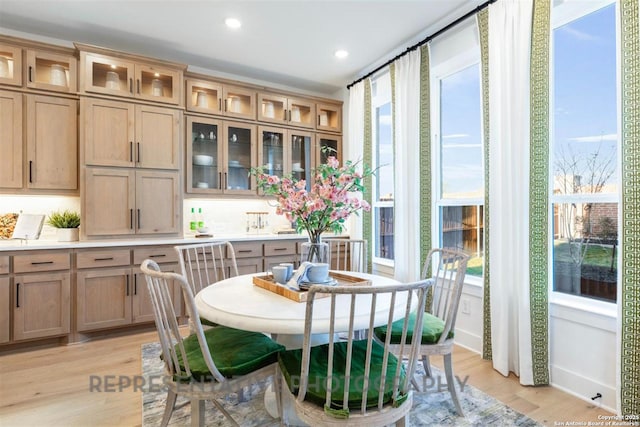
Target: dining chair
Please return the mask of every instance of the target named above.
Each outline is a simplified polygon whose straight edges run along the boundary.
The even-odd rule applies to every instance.
[[[374,326],[384,323],[391,325],[394,319],[403,318],[403,338],[410,327],[420,335],[429,281],[424,280],[414,283],[383,286],[334,286],[314,285],[309,290],[306,304],[305,323],[302,349],[289,350],[279,353],[275,380],[280,414],[287,413],[282,410],[284,401],[294,401],[296,415],[304,422],[311,426],[332,425],[358,426],[369,425],[404,425],[404,419],[411,409],[413,396],[410,386],[419,356],[419,338],[409,339],[396,356],[390,352],[390,340],[380,343],[374,340],[372,331]],[[313,314],[315,310],[327,310],[331,313],[327,324],[329,329],[327,344],[312,346],[314,325]],[[369,325],[367,339],[357,340],[353,338],[354,327],[364,323]],[[334,339],[334,334],[347,317],[349,329],[346,341]],[[336,302],[339,297],[342,305],[348,298],[348,310],[336,309]],[[414,317],[409,316],[412,309],[419,314]]]
[[[192,425],[204,426],[204,401],[209,400],[234,425],[238,425],[217,399],[271,376],[275,373],[277,354],[286,348],[261,333],[244,331],[221,326],[204,330],[200,322],[191,287],[184,277],[179,274],[161,271],[157,263],[148,259],[141,264],[141,269],[145,276],[154,312],[156,328],[158,333],[161,347],[161,357],[164,363],[165,375],[163,382],[168,388],[165,410],[160,425],[166,427],[176,406],[177,395],[185,396],[191,404]],[[195,332],[182,338],[172,301],[171,282],[180,286],[187,310],[195,326]]]
[[[327,238],[322,241],[329,244],[329,257],[331,270],[342,270],[354,272],[366,272],[367,268],[367,241],[360,239],[351,239]]]
[[[460,416],[464,416],[456,391],[452,362],[452,354],[454,342],[454,332],[459,303],[463,287],[469,255],[457,250],[435,248],[430,251],[424,263],[421,277],[428,280],[432,284],[427,303],[427,314],[412,312],[410,318],[422,316],[422,323],[421,344],[419,348],[422,363],[427,376],[432,377],[429,356],[436,355],[443,355],[447,385],[457,412]],[[393,323],[391,330],[391,348],[394,353],[399,352],[406,343],[402,337],[403,321],[399,320]],[[375,328],[374,335],[379,342],[385,342],[389,337],[389,330],[387,326]],[[415,336],[416,331],[409,330],[409,336]],[[418,384],[414,382],[414,386],[419,389]]]
[[[227,241],[216,241],[185,245],[179,245],[174,247],[178,254],[182,274],[191,286],[192,291],[194,295],[204,288],[214,283],[229,277],[234,277],[238,275],[238,271],[234,249],[232,244]]]

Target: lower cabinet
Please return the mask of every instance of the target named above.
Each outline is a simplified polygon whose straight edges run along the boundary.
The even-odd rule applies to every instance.
[[[299,263],[299,257],[297,254],[297,241],[273,241],[264,243],[264,270],[269,271],[272,267],[281,263],[293,263],[296,267]]]
[[[234,250],[239,275],[257,273],[263,271],[262,243],[258,242],[239,242],[235,243],[232,243]],[[231,254],[227,253],[225,258],[230,259],[231,258]],[[233,272],[227,272],[228,277]]]
[[[9,342],[10,338],[10,292],[9,277],[0,277],[0,343],[4,343]]]
[[[15,341],[64,335],[70,333],[70,254],[65,251],[36,252],[13,256],[13,291],[12,296],[13,340]]]

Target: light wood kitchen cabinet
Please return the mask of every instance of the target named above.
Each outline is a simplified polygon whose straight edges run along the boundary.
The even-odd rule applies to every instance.
[[[11,310],[10,303],[10,284],[8,276],[0,276],[0,343],[7,343],[10,339],[10,314]]]
[[[185,67],[181,64],[176,64],[173,68],[167,61],[157,62],[145,62],[141,57],[129,56],[123,54],[113,55],[106,55],[98,53],[86,52],[86,46],[76,44],[80,52],[81,73],[80,82],[81,93],[95,93],[141,99],[156,102],[180,105],[182,96],[183,71]]]
[[[315,112],[315,104],[313,101],[300,98],[293,98],[277,94],[265,93],[258,93],[258,120],[260,121],[309,128],[314,128],[316,119]]]
[[[264,268],[267,272],[274,266],[283,263],[293,263],[296,267],[298,264],[297,245],[297,241],[293,240],[287,240],[285,241],[270,241],[264,243]]]
[[[23,49],[17,46],[5,43],[0,43],[0,84],[15,86],[22,86],[22,53]]]
[[[83,98],[81,102],[81,113],[82,121],[84,164],[89,165],[170,169],[176,170],[180,169],[180,148],[181,112],[174,109],[99,99]]]
[[[319,164],[326,163],[328,156],[335,156],[340,162],[342,165],[342,137],[337,135],[327,134],[316,134],[315,139],[315,153],[314,166]]]
[[[342,105],[340,104],[316,103],[316,112],[317,116],[316,125],[317,130],[342,133]]]
[[[262,242],[235,242],[233,245],[239,275],[257,273],[263,271]],[[231,255],[227,250],[226,258],[231,260]],[[228,275],[231,275],[233,272],[229,270]]]
[[[70,333],[70,255],[66,252],[39,252],[13,256],[13,321],[13,341],[62,335]]]
[[[181,201],[179,172],[168,171],[113,169],[87,167],[85,173],[85,194],[83,200],[83,224],[82,231],[88,236],[130,235],[137,234],[172,234],[179,233],[181,229]]]
[[[0,188],[5,188],[18,189],[23,187],[23,139],[22,99],[23,95],[19,93],[0,90],[0,151],[2,154],[0,157]]]
[[[127,262],[127,267],[119,268],[109,268],[81,270],[76,273],[77,286],[76,305],[76,322],[78,331],[88,331],[126,325],[130,324],[132,318],[131,295],[132,279],[131,270]]]
[[[78,156],[77,129],[78,101],[73,99],[26,94],[27,104],[26,131],[27,151],[27,188],[34,189],[49,189],[74,190],[78,188]]]
[[[154,316],[153,307],[145,277],[139,267],[134,267],[134,286],[132,296],[132,323],[154,322],[155,318]],[[182,308],[183,304],[182,290],[178,284],[171,281],[169,284],[169,292],[172,294],[175,313],[177,317],[182,316],[183,310]],[[160,264],[160,268],[164,272],[180,273],[180,268],[178,264]]]
[[[256,120],[256,91],[251,89],[208,80],[203,80],[192,78],[186,78],[186,110],[200,113],[252,120]]]
[[[296,180],[305,179],[307,183],[311,183],[311,173],[314,144],[313,145],[314,136],[312,132],[300,130],[266,126],[258,126],[259,141],[258,148],[258,164],[263,167],[264,172],[270,175],[276,175],[280,177],[289,174]]]
[[[26,55],[27,59],[26,76],[26,86],[29,88],[72,93],[77,92],[77,60],[74,56],[51,52],[43,50],[28,49]]]

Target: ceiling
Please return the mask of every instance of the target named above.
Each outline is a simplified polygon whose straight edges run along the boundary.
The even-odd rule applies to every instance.
[[[439,29],[480,4],[477,0],[284,0],[279,1],[265,0],[207,0],[203,1],[181,0],[0,0],[0,32],[18,32],[66,41],[75,41],[187,64],[196,71],[212,70],[222,76],[232,76],[240,80],[255,80],[323,94],[332,94],[409,46]],[[231,30],[223,24],[226,17],[236,17],[242,21],[241,29]],[[336,49],[345,49],[350,52],[347,58],[339,59],[334,56]]]

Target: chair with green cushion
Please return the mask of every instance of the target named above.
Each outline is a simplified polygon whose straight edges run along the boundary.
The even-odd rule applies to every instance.
[[[422,278],[430,281],[431,285],[429,300],[427,306],[427,313],[423,313],[420,352],[422,362],[427,376],[432,377],[430,366],[429,355],[443,355],[445,371],[447,385],[458,414],[463,417],[463,412],[456,391],[452,363],[452,355],[454,340],[454,328],[465,277],[469,256],[462,252],[449,249],[432,249],[428,255],[423,267]],[[392,344],[392,351],[397,352],[402,348],[402,321],[396,321],[391,326],[390,331],[387,326],[375,328],[374,332],[376,339],[380,342],[384,342],[389,334]],[[408,318],[417,317],[417,313],[413,312]],[[412,337],[415,331],[409,331],[408,338]]]
[[[393,320],[405,318],[403,329],[405,333],[410,328],[420,334],[429,283],[424,280],[416,283],[381,286],[312,286],[308,292],[306,307],[303,348],[281,352],[278,357],[278,373],[275,378],[279,409],[283,408],[283,401],[294,401],[296,415],[310,426],[335,425],[359,426],[368,425],[404,425],[406,416],[412,407],[411,379],[418,363],[420,342],[418,337],[401,348],[395,357],[390,350],[390,340],[381,343],[375,342],[372,331],[375,326],[389,324],[389,335]],[[328,331],[328,343],[315,346],[311,345],[314,331]],[[355,340],[353,330],[364,325],[368,325],[366,339]],[[324,321],[314,324],[314,310],[322,310]],[[334,338],[337,332],[348,332],[344,341]],[[413,309],[419,314],[414,317],[408,317]],[[348,308],[337,311],[336,306]]]
[[[216,399],[241,389],[274,374],[278,353],[285,348],[262,333],[244,331],[220,326],[204,331],[198,315],[191,287],[182,275],[161,271],[153,260],[145,260],[140,267],[145,275],[162,351],[161,357],[165,365],[165,377],[162,382],[168,387],[166,406],[161,425],[167,425],[175,408],[178,393],[187,398],[191,405],[192,425],[204,425],[204,400],[210,400],[234,425],[238,425],[230,415]],[[172,299],[172,286],[180,286],[187,310],[196,332],[183,339],[180,331]]]

